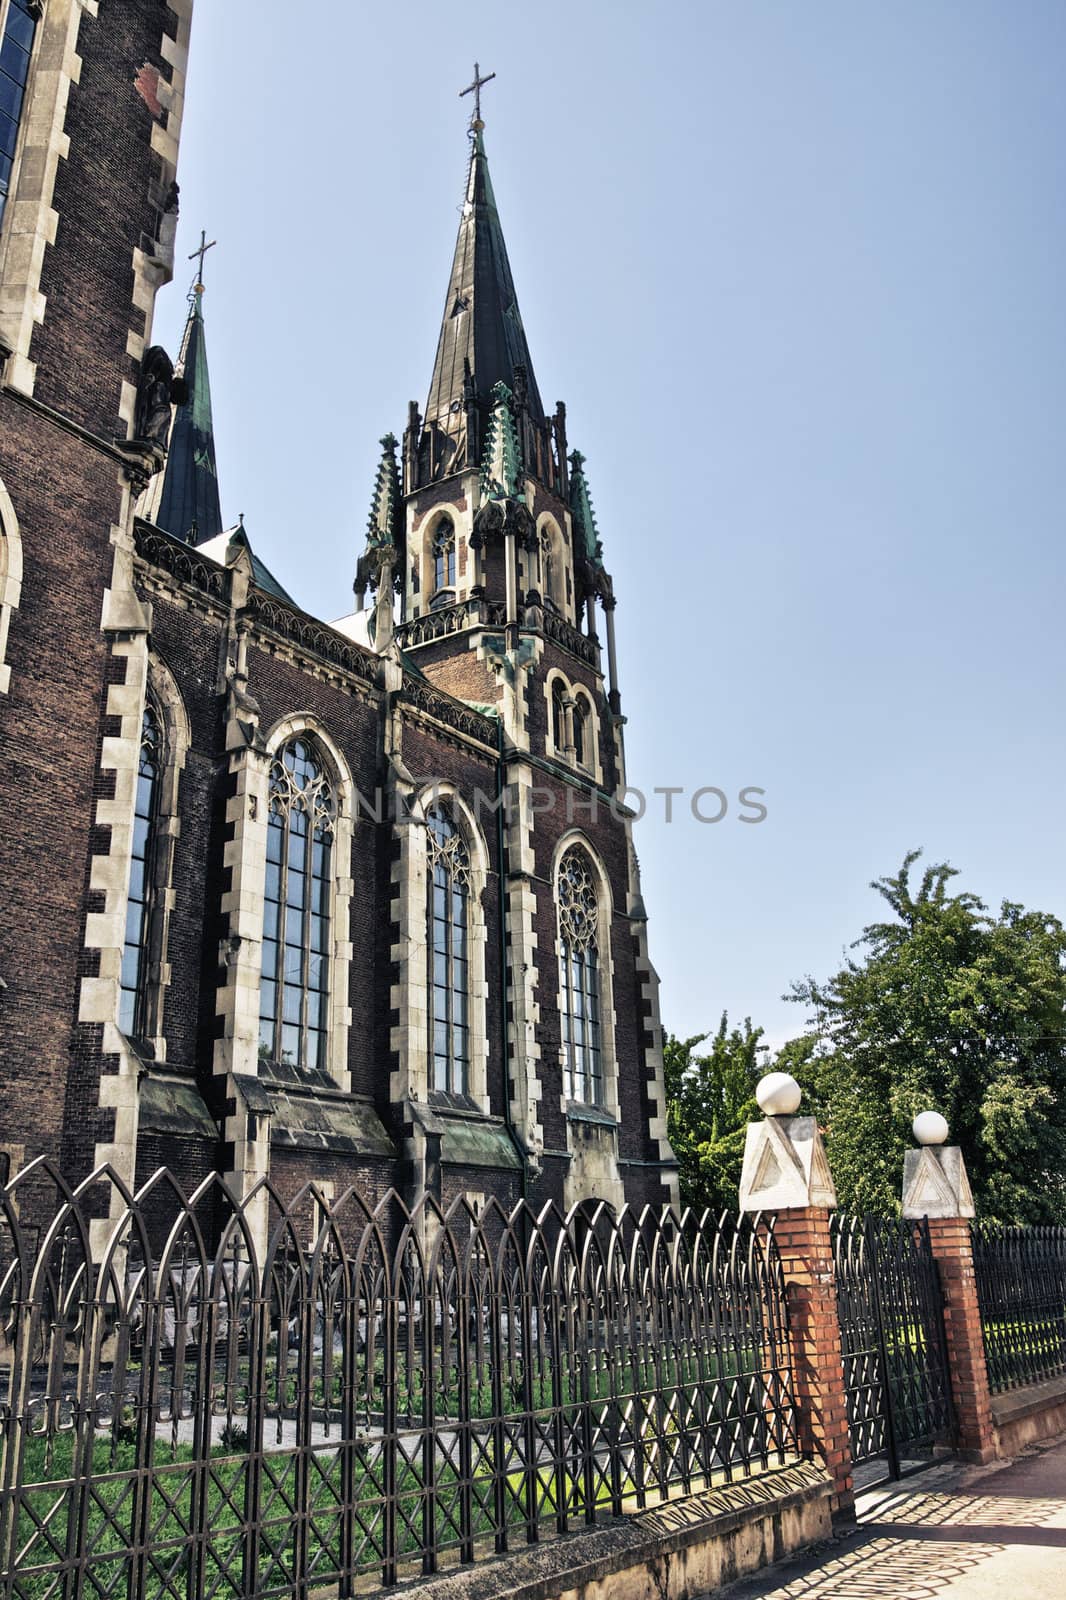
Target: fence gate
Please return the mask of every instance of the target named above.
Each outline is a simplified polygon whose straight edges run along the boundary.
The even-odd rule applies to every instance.
[[[927,1223],[872,1216],[856,1217],[833,1215],[837,1294],[851,1445],[855,1465],[882,1460],[889,1476],[896,1478],[929,1462],[934,1443],[950,1439],[953,1418],[943,1322],[943,1298],[938,1269],[931,1250]]]

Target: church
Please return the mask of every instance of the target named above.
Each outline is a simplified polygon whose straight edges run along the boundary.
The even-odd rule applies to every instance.
[[[614,640],[614,588],[597,528],[585,460],[569,439],[566,408],[545,409],[521,315],[489,168],[476,68],[465,196],[425,403],[382,438],[365,533],[353,534],[354,607],[332,622],[307,615],[222,510],[225,438],[216,438],[208,374],[203,250],[181,349],[169,354],[151,338],[156,293],[175,276],[178,159],[193,0],[0,0],[0,1157],[7,1172],[45,1156],[73,1184],[104,1163],[132,1190],[166,1165],[187,1194],[215,1173],[240,1197],[265,1178],[283,1200],[313,1182],[326,1197],[354,1187],[372,1204],[392,1188],[408,1200],[660,1204],[677,1199],[676,1164],[668,1141],[658,996],[626,792],[622,702]]]

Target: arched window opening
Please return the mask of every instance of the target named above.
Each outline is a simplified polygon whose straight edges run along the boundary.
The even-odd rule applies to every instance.
[[[455,538],[454,529],[450,521],[444,519],[436,529],[432,543],[432,552],[434,579],[431,606],[437,606],[449,603],[453,597],[455,578]]]
[[[560,949],[560,999],[564,1093],[569,1100],[597,1106],[603,1105],[604,1095],[601,1043],[601,995],[599,953],[599,913],[594,873],[586,853],[576,846],[565,853],[559,868],[557,896]]]
[[[589,730],[588,709],[582,698],[578,697],[574,701],[572,713],[573,719],[573,738],[576,760],[579,765],[586,766],[590,765],[588,746],[589,742],[588,734]]]
[[[336,802],[333,787],[315,749],[306,738],[294,737],[278,751],[271,766],[260,997],[259,1059],[294,1067],[323,1070],[327,1069],[331,881]]]
[[[463,1096],[469,1093],[470,1065],[469,970],[469,921],[470,859],[468,849],[451,815],[443,806],[434,807],[428,814],[428,876],[427,893],[431,1048],[433,1057],[433,1090]]]
[[[563,683],[557,678],[552,687],[552,738],[555,749],[558,753],[562,753],[566,743],[565,720],[565,689]]]
[[[21,116],[29,75],[31,57],[40,7],[33,4],[31,0],[8,0],[6,8],[0,0],[0,224],[2,222],[11,186]]]
[[[164,743],[160,716],[152,701],[147,701],[143,714],[135,806],[130,876],[120,980],[119,1026],[127,1036],[142,1038],[145,1033],[152,914],[154,906],[154,874],[160,783],[164,762]]]

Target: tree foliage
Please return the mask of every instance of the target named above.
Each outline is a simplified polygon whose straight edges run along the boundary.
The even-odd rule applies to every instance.
[[[708,1054],[695,1053],[709,1036],[705,1034],[682,1040],[668,1034],[664,1049],[669,1135],[680,1165],[681,1201],[697,1211],[736,1211],[746,1125],[758,1112],[754,1089],[763,1069],[760,1063],[762,1029],[754,1028],[746,1018],[742,1028],[729,1029],[725,1012],[711,1042]]]
[[[924,1108],[941,1111],[964,1154],[980,1214],[1008,1222],[1066,1221],[1066,932],[1057,918],[1005,901],[994,918],[972,893],[951,891],[956,870],[944,863],[926,866],[915,889],[911,876],[920,851],[907,854],[898,873],[873,882],[892,916],[868,926],[852,948],[859,953],[824,983],[809,977],[794,986],[791,997],[809,1008],[809,1033],[785,1047],[774,1064],[794,1073],[807,1090],[806,1105],[822,1122],[840,1203],[852,1209],[888,1210],[898,1206],[904,1151],[911,1145],[910,1122]]]

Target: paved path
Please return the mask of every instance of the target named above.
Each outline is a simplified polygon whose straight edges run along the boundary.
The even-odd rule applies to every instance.
[[[723,1600],[1063,1600],[1066,1595],[1066,1441],[1034,1448],[1012,1462],[984,1468],[968,1468],[950,1463],[861,1496],[858,1528],[811,1553],[766,1570],[725,1590]]]

